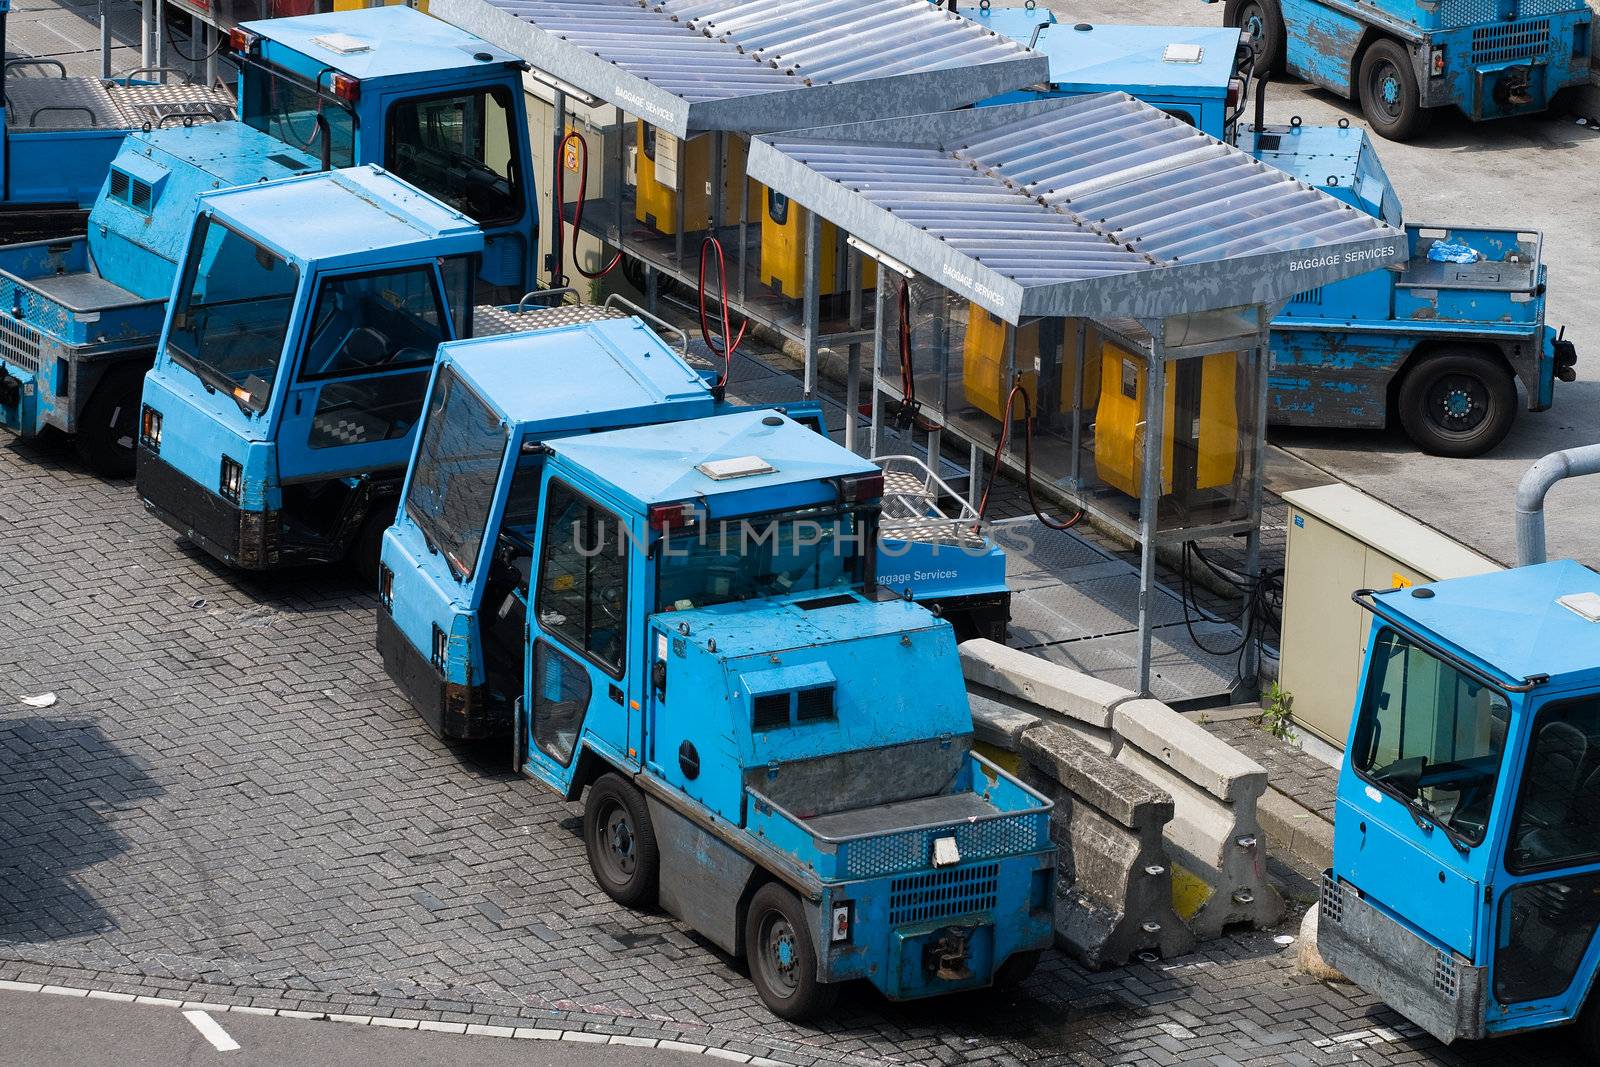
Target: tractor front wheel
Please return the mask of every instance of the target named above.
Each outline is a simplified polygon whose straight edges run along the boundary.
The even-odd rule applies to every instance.
[[[1358,96],[1364,114],[1375,132],[1388,139],[1401,142],[1410,140],[1425,132],[1432,114],[1421,104],[1421,94],[1411,59],[1405,48],[1395,41],[1385,39],[1374,43],[1362,57],[1358,82]]]

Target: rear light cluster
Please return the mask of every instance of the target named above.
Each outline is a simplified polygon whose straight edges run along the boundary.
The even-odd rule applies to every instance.
[[[1446,70],[1446,60],[1444,47],[1436,46],[1431,49],[1430,58],[1430,68],[1431,76],[1436,77],[1442,76]]]
[[[240,27],[234,27],[229,32],[229,47],[232,52],[243,55],[255,54],[260,40],[258,36]]]
[[[142,405],[140,431],[140,443],[154,452],[159,452],[162,438],[162,413],[148,405]]]
[[[1244,93],[1244,81],[1239,78],[1233,78],[1228,81],[1225,104],[1227,108],[1232,109],[1237,108],[1242,101]]]
[[[883,495],[884,485],[884,475],[880,470],[844,478],[840,480],[840,498],[842,503],[861,503],[879,498]]]
[[[648,524],[651,530],[663,533],[676,528],[682,528],[695,525],[698,520],[698,513],[694,504],[690,502],[652,504],[648,511]]]
[[[332,75],[330,86],[334,95],[347,103],[354,103],[358,100],[360,93],[360,80],[339,72]]]
[[[223,456],[221,460],[219,491],[224,498],[236,503],[240,500],[242,486],[242,465],[228,456]]]

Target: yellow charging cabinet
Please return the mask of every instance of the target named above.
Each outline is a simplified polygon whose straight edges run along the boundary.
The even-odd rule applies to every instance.
[[[761,208],[760,276],[762,281],[783,296],[798,298],[804,295],[806,276],[804,249],[806,224],[809,213],[785,196],[758,185],[759,196],[755,199]],[[834,224],[823,222],[820,231],[821,274],[819,296],[828,296],[844,291],[848,284],[844,263],[838,251],[839,237]],[[869,257],[862,257],[862,289],[868,291],[877,285],[877,263]]]
[[[684,224],[686,233],[707,230],[710,207],[711,134],[703,134],[685,141],[636,119],[636,145],[635,168],[636,185],[635,218],[663,235],[675,235],[679,189],[684,190]],[[740,218],[737,191],[744,180],[749,143],[743,138],[731,135],[726,138],[727,158],[723,173],[723,194],[722,225],[736,224]]]
[[[1177,487],[1182,493],[1231,485],[1238,462],[1239,435],[1235,391],[1237,364],[1235,353],[1227,352],[1171,363],[1165,392],[1163,437],[1166,445],[1161,461],[1162,495],[1174,492],[1175,457],[1186,451],[1194,454],[1194,484]],[[1095,426],[1094,445],[1097,475],[1102,482],[1132,497],[1140,496],[1145,437],[1144,402],[1148,379],[1144,360],[1107,341],[1102,347],[1100,396]],[[1195,363],[1199,364],[1198,404],[1188,403],[1180,419],[1180,381],[1183,375],[1196,373]]]
[[[1009,333],[1016,328],[977,304],[969,304],[962,356],[963,389],[968,404],[992,418],[999,419],[1009,390],[1005,384],[1005,348]],[[1043,320],[1036,319],[1021,326],[1016,336],[1015,359],[1018,370],[1017,380],[1031,401],[1035,415],[1039,414],[1036,384],[1040,353],[1040,331]],[[1070,339],[1063,345],[1060,402],[1062,410],[1070,410],[1074,386],[1077,319],[1066,319],[1062,321],[1063,337]],[[1091,325],[1085,335],[1086,360],[1084,394],[1085,402],[1091,405],[1098,390],[1100,377],[1099,334]]]

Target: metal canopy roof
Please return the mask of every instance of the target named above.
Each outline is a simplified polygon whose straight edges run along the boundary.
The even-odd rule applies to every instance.
[[[1048,60],[1014,41],[922,0],[433,0],[430,12],[523,57],[539,71],[680,136],[712,130],[750,133],[957,107],[1048,79]]]
[[[889,256],[1014,323],[1031,316],[1156,317],[1279,301],[1320,285],[1408,259],[1405,235],[1121,92],[773,134],[752,143],[747,173]]]

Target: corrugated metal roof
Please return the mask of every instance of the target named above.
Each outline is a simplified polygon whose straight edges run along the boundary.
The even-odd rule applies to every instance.
[[[1015,322],[1023,315],[1159,316],[1280,300],[1310,288],[1408,258],[1405,235],[1125,94],[1111,93],[1071,100],[1055,100],[781,133],[763,137],[752,146],[748,174],[895,258]]]
[[[756,132],[961,106],[1047,79],[1048,61],[1012,40],[922,0],[432,0],[431,12],[527,59],[538,70],[680,135],[709,130]]]

